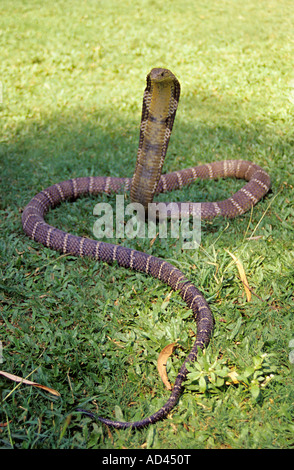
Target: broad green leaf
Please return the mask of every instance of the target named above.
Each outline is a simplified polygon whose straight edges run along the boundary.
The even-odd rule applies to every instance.
[[[203,375],[200,377],[199,384],[200,392],[203,393],[205,392],[207,386],[206,383],[204,376]]]
[[[259,397],[260,390],[259,386],[256,384],[252,384],[250,387],[250,391],[253,398],[257,399],[258,395]]]

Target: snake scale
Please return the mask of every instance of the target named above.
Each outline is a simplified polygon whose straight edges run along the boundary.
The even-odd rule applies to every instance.
[[[198,350],[207,346],[212,334],[214,322],[211,311],[203,295],[185,276],[181,271],[168,262],[152,255],[125,247],[70,234],[47,224],[44,219],[47,212],[66,200],[74,200],[81,196],[130,191],[131,201],[142,204],[146,211],[155,194],[181,188],[199,178],[212,179],[227,177],[243,178],[248,182],[234,195],[223,201],[201,203],[201,219],[211,219],[217,216],[232,217],[242,214],[258,202],[270,189],[270,176],[262,169],[252,162],[240,160],[229,160],[210,163],[166,174],[161,174],[179,100],[180,92],[180,84],[174,75],[167,69],[155,68],[147,75],[147,85],[144,93],[139,143],[136,166],[133,178],[99,177],[80,177],[52,185],[35,196],[23,210],[22,221],[24,232],[35,241],[60,252],[82,257],[88,257],[108,263],[116,262],[119,266],[142,272],[162,281],[178,292],[191,310],[197,326],[196,340],[190,352],[184,361],[178,373],[169,399],[158,411],[148,417],[136,422],[120,422],[98,416],[90,411],[85,413],[114,428],[123,429],[130,427],[139,428],[152,424],[164,418],[176,404],[182,391],[187,373],[187,365],[196,360]],[[193,214],[195,208],[193,203],[188,203],[188,214]],[[183,207],[181,203],[176,203],[181,216]],[[185,209],[187,213],[187,203]]]

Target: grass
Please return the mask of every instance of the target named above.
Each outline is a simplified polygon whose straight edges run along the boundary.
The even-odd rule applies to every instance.
[[[293,10],[291,1],[253,1],[193,2],[125,1],[55,1],[47,4],[29,0],[2,1],[0,6],[2,55],[1,62],[2,103],[1,148],[1,302],[0,337],[3,348],[1,369],[59,390],[61,397],[1,378],[1,411],[0,444],[2,448],[169,448],[293,448],[293,365],[289,361],[289,343],[293,336],[293,214],[293,141]],[[155,369],[158,355],[165,345],[179,339],[180,346],[167,365],[171,382],[193,342],[195,326],[183,301],[157,280],[113,266],[58,254],[27,239],[21,228],[21,211],[35,193],[56,182],[83,175],[131,176],[134,168],[145,76],[154,65],[168,67],[177,75],[183,88],[165,168],[165,172],[219,159],[240,158],[255,161],[270,172],[273,191],[249,213],[233,221],[218,220],[202,224],[201,250],[182,250],[177,240],[121,240],[126,245],[169,259],[180,267],[208,299],[217,324],[209,348],[190,373],[184,394],[168,418],[143,431],[111,431],[74,411],[79,405],[108,416],[134,420],[148,415],[163,405],[168,396]],[[51,224],[72,232],[92,237],[94,198],[86,198],[73,204],[65,203],[47,216]],[[241,186],[237,181],[200,182],[171,196],[178,199],[199,201],[221,199]],[[236,269],[227,249],[241,260],[255,295],[248,303]],[[99,199],[114,203],[113,197]]]

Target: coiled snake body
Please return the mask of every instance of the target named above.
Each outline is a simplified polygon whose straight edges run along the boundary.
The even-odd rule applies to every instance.
[[[107,425],[117,428],[140,428],[164,418],[176,404],[183,388],[183,384],[188,371],[186,365],[196,360],[198,350],[208,345],[212,333],[214,321],[209,306],[201,293],[185,276],[180,270],[162,259],[125,247],[73,235],[53,227],[44,221],[45,214],[63,201],[90,194],[110,193],[130,190],[131,201],[141,203],[147,211],[148,204],[153,201],[154,194],[183,187],[198,178],[209,179],[224,177],[243,178],[249,182],[231,197],[223,201],[201,203],[201,218],[210,219],[216,216],[234,217],[243,213],[255,204],[266,194],[270,187],[270,179],[267,173],[254,163],[240,160],[233,160],[211,163],[162,175],[161,172],[170,137],[180,95],[180,85],[175,76],[167,69],[152,69],[147,78],[147,84],[144,94],[139,144],[136,167],[133,178],[97,177],[81,177],[55,184],[37,194],[24,209],[22,216],[23,229],[28,236],[45,246],[61,252],[83,257],[85,256],[109,263],[117,262],[121,266],[145,273],[164,282],[179,293],[193,313],[197,326],[196,341],[181,367],[169,399],[159,410],[152,415],[137,422],[119,422],[97,416],[93,413],[87,412]],[[188,203],[188,213],[193,214],[197,207],[192,203]],[[177,203],[180,216],[183,208],[182,203]]]

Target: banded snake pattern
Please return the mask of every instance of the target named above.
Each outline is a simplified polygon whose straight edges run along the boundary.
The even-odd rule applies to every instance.
[[[55,184],[37,194],[23,210],[22,219],[23,228],[26,234],[35,241],[54,250],[76,256],[88,257],[108,263],[116,262],[118,266],[145,273],[162,281],[178,292],[191,310],[197,326],[196,338],[193,347],[181,366],[169,398],[163,406],[153,414],[136,422],[120,422],[98,416],[90,411],[80,410],[107,425],[118,429],[133,428],[141,428],[165,418],[176,404],[183,389],[185,379],[188,373],[187,366],[197,359],[197,351],[207,346],[212,335],[214,320],[208,304],[202,294],[186,277],[180,270],[168,262],[152,255],[125,247],[71,234],[49,225],[44,219],[47,212],[66,200],[74,200],[82,196],[130,191],[131,201],[142,204],[147,212],[148,204],[152,202],[155,194],[181,188],[198,179],[212,179],[230,177],[246,179],[247,184],[232,196],[223,201],[201,203],[201,219],[211,219],[217,216],[234,217],[242,214],[258,202],[270,189],[270,176],[261,168],[252,162],[240,160],[219,161],[177,171],[167,174],[162,174],[162,168],[168,145],[180,96],[180,84],[174,75],[167,69],[155,68],[147,75],[147,85],[144,93],[139,143],[136,166],[133,178],[122,178],[97,176],[81,177]],[[188,203],[188,216],[198,211],[199,204]],[[176,203],[179,215],[183,215],[183,210],[187,210],[187,204]],[[172,217],[172,210],[166,213]]]

